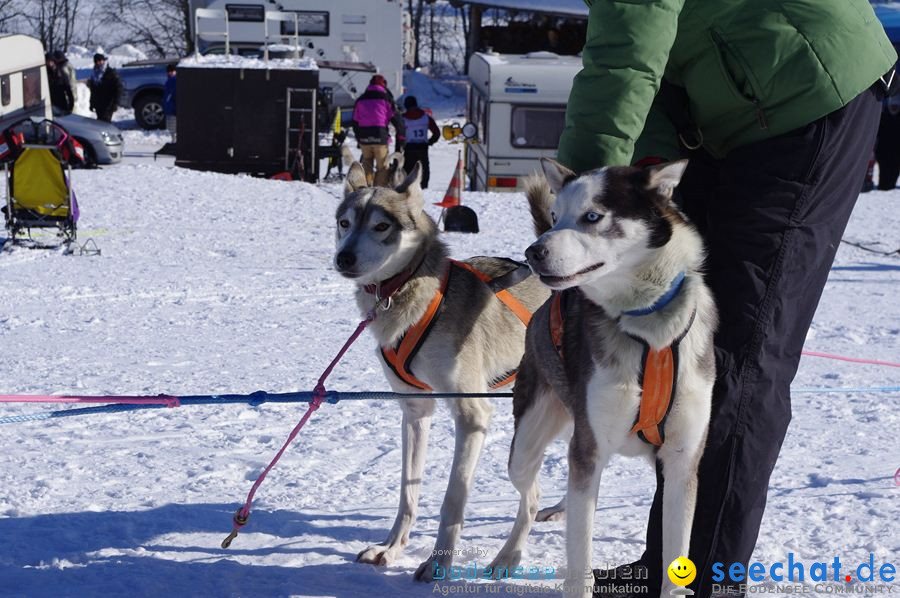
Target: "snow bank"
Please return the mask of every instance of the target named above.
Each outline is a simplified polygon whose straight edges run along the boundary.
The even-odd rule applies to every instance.
[[[260,58],[229,55],[203,55],[184,58],[178,63],[178,67],[201,68],[227,68],[250,69],[301,70],[318,70],[316,63],[312,58],[272,58],[267,62]]]

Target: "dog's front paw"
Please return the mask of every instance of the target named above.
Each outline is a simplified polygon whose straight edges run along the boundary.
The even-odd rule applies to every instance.
[[[535,522],[560,521],[564,521],[566,516],[566,502],[564,497],[558,504],[539,510],[535,517]]]
[[[502,579],[509,578],[514,570],[518,567],[521,560],[521,551],[517,550],[509,553],[502,552],[498,554],[489,566],[490,574],[493,579]]]
[[[382,544],[378,544],[370,547],[360,552],[356,558],[356,562],[373,564],[379,566],[389,566],[395,561],[398,550],[396,546]]]
[[[420,564],[414,575],[415,580],[421,582],[428,583],[445,578],[447,574],[447,570],[452,563],[449,559],[441,557],[435,557],[427,560]]]

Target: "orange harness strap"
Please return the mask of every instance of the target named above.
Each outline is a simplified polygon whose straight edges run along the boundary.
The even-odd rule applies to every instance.
[[[522,322],[526,327],[530,321],[533,314],[517,299],[507,290],[503,289],[495,292],[496,297],[507,306]],[[490,283],[492,279],[486,274],[477,269],[470,264],[454,260],[449,260],[455,265],[472,273],[483,282]]]
[[[642,339],[631,336],[643,345],[644,349],[639,379],[642,390],[638,415],[631,432],[646,442],[657,447],[661,446],[665,440],[664,427],[666,418],[671,408],[677,384],[679,345],[693,323],[693,315],[687,328],[671,345],[658,351],[653,349]],[[549,323],[550,338],[561,360],[564,360],[563,348],[564,342],[565,309],[563,305],[563,292],[555,292],[551,301]]]
[[[470,272],[487,285],[492,281],[490,277],[470,264],[450,259],[450,265],[442,278],[442,282],[420,320],[409,329],[400,339],[396,348],[385,346],[381,348],[383,358],[393,372],[406,383],[421,390],[429,391],[433,390],[430,386],[413,375],[410,366],[412,360],[427,336],[443,305],[444,296],[449,279],[451,268],[455,266]],[[502,302],[527,326],[533,314],[507,290],[503,289],[494,292],[498,299]],[[516,377],[516,370],[490,385],[490,389],[497,389],[514,381]]]
[[[550,334],[552,343],[560,357],[563,361],[564,327],[564,318],[562,310],[562,301],[563,293],[554,291],[550,311]]]
[[[641,439],[657,447],[662,445],[664,438],[663,425],[671,406],[672,399],[674,395],[677,366],[677,345],[666,347],[659,351],[646,347],[643,361],[642,384],[642,391],[638,419],[631,431],[632,435],[637,433]]]

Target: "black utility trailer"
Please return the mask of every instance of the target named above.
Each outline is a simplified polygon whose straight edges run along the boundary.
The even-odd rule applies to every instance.
[[[317,110],[321,110],[318,94],[319,72],[309,59],[266,61],[219,56],[185,59],[178,66],[176,166],[199,170],[267,176],[290,171],[295,177],[314,183],[318,178]]]

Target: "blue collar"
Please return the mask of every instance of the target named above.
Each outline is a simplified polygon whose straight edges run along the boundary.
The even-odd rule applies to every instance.
[[[667,292],[662,296],[652,305],[648,307],[623,312],[623,315],[632,316],[642,316],[651,314],[667,306],[679,293],[683,285],[685,278],[685,273],[681,272],[676,276]]]

